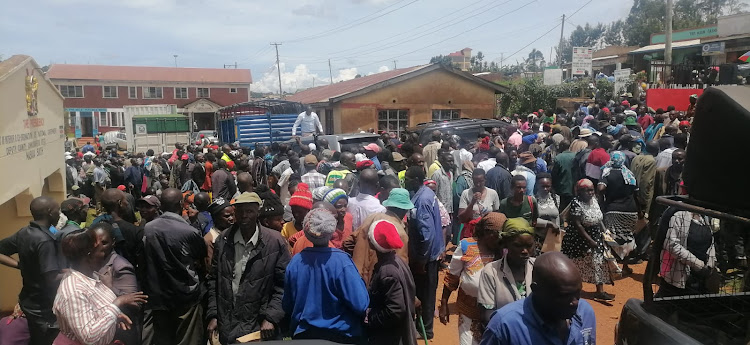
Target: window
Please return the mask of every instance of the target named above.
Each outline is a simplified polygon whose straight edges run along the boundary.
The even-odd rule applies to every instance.
[[[124,127],[124,113],[122,112],[107,112],[107,115],[110,121],[110,127]]]
[[[229,93],[237,93],[237,88],[229,88]]]
[[[99,112],[99,126],[102,126],[107,127],[108,125],[108,114],[105,112]]]
[[[188,97],[188,89],[186,88],[176,88],[178,87],[174,88],[174,98],[177,99],[187,99]]]
[[[435,121],[439,121],[455,119],[459,119],[460,117],[460,113],[461,111],[457,109],[436,109],[432,111],[432,120]]]
[[[405,130],[408,125],[408,109],[394,109],[392,110],[380,110],[378,116],[378,126],[379,130],[393,132],[400,134],[401,131]]]
[[[146,99],[159,99],[163,98],[163,91],[162,87],[143,87],[143,98]]]
[[[136,99],[138,98],[137,93],[137,87],[131,86],[129,87],[128,88],[129,98],[132,99]]]
[[[118,98],[118,87],[116,86],[102,86],[102,92],[103,98]]]
[[[63,97],[68,98],[83,98],[84,96],[83,90],[83,86],[62,85],[60,86],[59,87],[60,91]]]
[[[208,98],[210,97],[210,93],[209,88],[196,88],[196,97],[199,98]]]

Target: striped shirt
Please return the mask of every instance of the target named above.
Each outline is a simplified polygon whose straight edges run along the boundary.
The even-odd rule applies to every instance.
[[[117,326],[117,318],[120,313],[119,308],[112,303],[116,298],[114,293],[98,279],[92,279],[77,271],[71,270],[61,281],[53,306],[53,311],[58,320],[60,332],[70,339],[84,344],[101,345],[110,344],[113,340]]]

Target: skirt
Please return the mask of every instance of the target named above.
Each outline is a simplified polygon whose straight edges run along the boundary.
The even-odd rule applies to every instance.
[[[562,242],[562,252],[572,260],[579,270],[583,281],[592,284],[614,284],[607,257],[611,255],[610,251],[603,239],[602,231],[598,225],[585,227],[586,231],[593,240],[597,242],[596,248],[591,248],[586,241],[578,232],[574,225],[570,225],[567,230]]]
[[[609,263],[606,259],[604,254],[602,251],[590,250],[583,257],[575,258],[571,258],[571,259],[580,271],[583,282],[598,285],[602,285],[607,284],[614,285]]]
[[[613,241],[606,241],[617,259],[622,260],[632,251],[636,248],[636,244],[634,236],[634,230],[638,219],[637,212],[628,212],[612,211],[604,213],[603,222],[605,226],[611,233]]]

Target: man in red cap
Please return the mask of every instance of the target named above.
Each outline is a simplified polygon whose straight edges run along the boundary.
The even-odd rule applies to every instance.
[[[416,330],[411,323],[411,317],[415,312],[415,299],[416,293],[414,280],[406,263],[396,254],[395,250],[402,248],[404,244],[394,224],[386,220],[381,220],[372,223],[367,230],[368,240],[372,249],[376,251],[378,260],[370,284],[370,309],[367,315],[369,328],[369,344],[403,344],[417,345]]]
[[[364,145],[365,154],[370,161],[372,161],[372,162],[377,170],[382,170],[382,167],[377,155],[381,150],[380,146],[377,146],[379,145],[375,143],[371,143],[365,146]]]

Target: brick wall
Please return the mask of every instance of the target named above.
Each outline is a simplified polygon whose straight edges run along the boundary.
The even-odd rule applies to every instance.
[[[195,87],[187,87],[188,91],[188,98],[184,99],[175,99],[174,87],[163,87],[163,98],[157,99],[143,99],[143,87],[137,86],[137,99],[129,99],[128,86],[118,86],[118,98],[102,98],[103,89],[101,85],[88,85],[84,87],[84,98],[66,98],[64,101],[64,108],[120,108],[126,105],[176,104],[180,108],[197,100]],[[229,87],[211,87],[208,99],[222,106],[249,101],[248,92],[248,87],[237,87],[237,93],[230,93]],[[54,82],[58,85],[69,85],[64,82]]]

